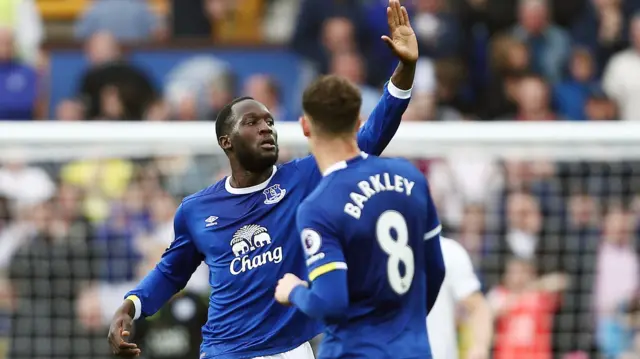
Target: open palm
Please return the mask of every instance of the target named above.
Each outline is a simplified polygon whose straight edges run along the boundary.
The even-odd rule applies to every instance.
[[[387,18],[391,37],[387,36],[382,36],[382,40],[386,42],[387,44],[401,61],[407,63],[416,62],[419,55],[417,39],[411,26],[406,8],[400,5],[399,0],[390,0],[387,9]]]

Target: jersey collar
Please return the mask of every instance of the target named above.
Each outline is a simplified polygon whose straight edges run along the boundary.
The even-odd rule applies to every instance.
[[[323,176],[326,176],[334,172],[341,170],[345,168],[351,163],[361,159],[366,159],[368,156],[368,154],[364,152],[361,152],[360,155],[346,161],[341,161],[334,164],[330,166],[323,172]]]
[[[265,189],[271,180],[275,175],[277,171],[277,168],[274,164],[272,173],[270,177],[266,180],[260,184],[249,187],[241,188],[235,188],[231,186],[230,182],[231,176],[227,176],[225,182],[225,188],[228,192],[232,194],[236,194],[240,195],[253,193]]]

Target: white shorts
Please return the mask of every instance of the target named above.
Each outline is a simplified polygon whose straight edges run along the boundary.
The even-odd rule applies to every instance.
[[[257,357],[253,359],[315,359],[312,348],[309,342],[307,342],[294,349],[287,352],[268,356]]]

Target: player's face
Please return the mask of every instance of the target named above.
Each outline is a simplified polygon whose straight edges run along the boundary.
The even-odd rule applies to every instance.
[[[235,154],[242,167],[251,172],[259,172],[267,169],[274,165],[278,159],[279,149],[277,141],[277,133],[275,129],[273,117],[267,108],[261,103],[254,100],[247,100],[236,104],[233,109],[236,120],[234,128],[231,134],[230,139]]]

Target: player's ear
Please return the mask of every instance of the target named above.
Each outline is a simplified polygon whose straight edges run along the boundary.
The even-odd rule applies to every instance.
[[[358,132],[358,131],[361,127],[363,123],[361,115],[360,117],[359,115],[355,125],[355,131]]]
[[[300,124],[302,128],[303,133],[305,137],[310,137],[310,125],[308,119],[305,117],[307,116],[301,116],[299,119]]]
[[[228,135],[224,135],[219,137],[218,142],[221,148],[225,151],[231,150],[232,149],[232,145],[230,139]]]

